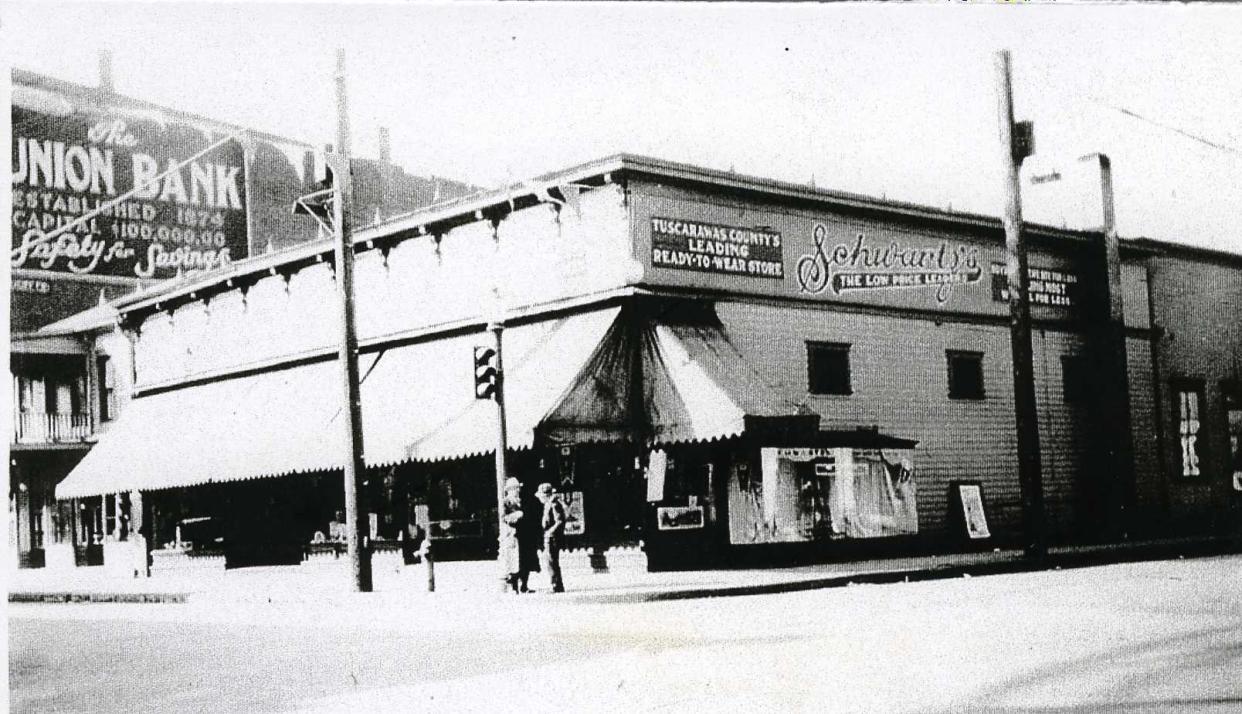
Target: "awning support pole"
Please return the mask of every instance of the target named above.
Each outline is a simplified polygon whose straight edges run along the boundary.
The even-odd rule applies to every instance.
[[[349,220],[352,207],[352,189],[344,49],[337,49],[335,79],[338,119],[334,177],[335,188],[333,210],[336,244],[335,249],[336,277],[341,298],[341,340],[339,352],[347,419],[346,433],[347,457],[344,461],[343,479],[345,496],[347,546],[353,587],[356,592],[372,592],[372,573],[368,537],[370,524],[365,516],[365,492],[361,484],[365,475],[357,341],[353,297],[353,251]]]

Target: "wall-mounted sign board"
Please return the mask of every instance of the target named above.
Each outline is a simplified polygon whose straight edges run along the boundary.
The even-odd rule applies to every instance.
[[[704,527],[704,508],[700,505],[694,506],[683,506],[663,507],[657,508],[657,525],[659,530],[680,530],[699,529]]]

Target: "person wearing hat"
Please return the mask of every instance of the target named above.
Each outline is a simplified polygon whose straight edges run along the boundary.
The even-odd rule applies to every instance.
[[[520,482],[514,478],[508,478],[505,483],[504,489],[505,493],[502,503],[501,530],[499,541],[499,560],[501,561],[506,589],[515,593],[519,593],[523,574],[519,538],[519,530],[525,517],[522,507],[520,495]]]
[[[547,569],[553,593],[565,592],[559,561],[559,556],[563,541],[566,518],[564,507],[550,483],[541,483],[536,492],[537,497],[544,507],[541,523],[543,531],[543,564]]]

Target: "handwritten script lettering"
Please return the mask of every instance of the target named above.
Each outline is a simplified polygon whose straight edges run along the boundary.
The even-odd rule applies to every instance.
[[[835,296],[853,290],[933,288],[936,301],[942,305],[949,299],[955,286],[977,283],[982,275],[978,247],[943,240],[931,245],[904,245],[895,240],[882,245],[870,243],[865,233],[859,232],[852,238],[831,244],[827,225],[815,222],[812,233],[814,244],[813,252],[801,256],[797,264],[797,277],[801,293],[821,294],[830,287]]]

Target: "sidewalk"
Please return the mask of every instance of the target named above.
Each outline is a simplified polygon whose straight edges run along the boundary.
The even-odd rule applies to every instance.
[[[235,570],[211,569],[158,572],[149,578],[124,578],[105,574],[102,568],[77,568],[71,571],[9,570],[8,579],[9,602],[199,603],[240,604],[279,603],[325,603],[366,598],[375,604],[425,598],[450,599],[503,598],[493,561],[448,562],[435,564],[436,593],[428,593],[425,565],[402,566],[397,559],[377,557],[374,562],[374,594],[351,593],[345,558],[306,563],[301,565],[248,568]],[[868,583],[872,584],[1005,573],[1220,554],[1237,551],[1236,546],[1224,540],[1184,539],[1050,549],[1047,561],[1038,565],[1023,558],[1020,551],[1010,550],[818,564],[799,567],[648,573],[627,562],[607,573],[594,573],[582,563],[567,562],[565,577],[569,592],[555,598],[572,603],[624,603],[788,592]],[[546,582],[535,574],[531,587],[546,591]]]

